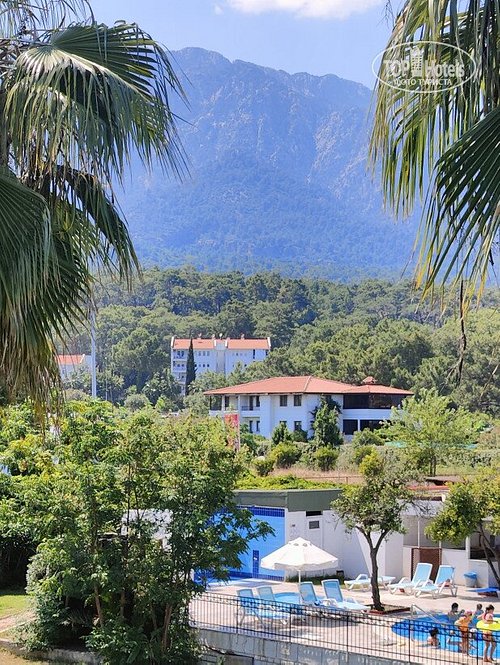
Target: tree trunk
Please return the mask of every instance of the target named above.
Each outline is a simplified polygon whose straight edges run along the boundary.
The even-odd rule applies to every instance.
[[[371,578],[371,584],[373,605],[374,609],[382,612],[384,608],[381,602],[379,585],[378,582],[378,563],[377,559],[378,551],[378,547],[374,547],[371,542],[369,542],[370,548],[370,555],[372,571]]]
[[[488,539],[481,526],[479,532],[479,538],[481,546],[484,552],[487,563],[495,579],[497,586],[500,586],[500,567],[499,558],[496,551],[489,545]],[[496,568],[493,561],[493,557],[499,567],[499,569]]]
[[[104,626],[104,617],[101,604],[99,592],[97,585],[94,585],[94,594],[96,609],[98,617],[100,627],[103,628]]]

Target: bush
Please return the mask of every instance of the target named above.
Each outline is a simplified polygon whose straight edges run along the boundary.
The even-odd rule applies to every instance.
[[[307,433],[305,430],[301,429],[299,430],[295,430],[292,434],[292,438],[293,442],[306,443],[308,439]]]
[[[313,456],[315,464],[320,470],[325,471],[329,471],[335,468],[339,454],[338,449],[328,446],[322,446],[316,450]]]
[[[273,470],[274,466],[274,459],[269,457],[264,458],[258,458],[253,461],[256,472],[258,476],[263,477],[267,476]]]
[[[277,446],[281,444],[288,444],[292,442],[292,436],[285,423],[279,423],[273,431],[271,437],[271,443],[273,447]]]
[[[125,399],[124,404],[125,408],[133,412],[138,411],[151,405],[147,397],[143,394],[135,393],[130,395]]]
[[[274,460],[275,464],[278,468],[289,468],[299,460],[301,455],[301,451],[297,445],[290,443],[282,443],[273,448],[270,458]]]
[[[353,460],[355,464],[359,466],[367,456],[373,453],[376,448],[372,445],[361,445],[363,446],[358,446],[353,449]]]
[[[375,431],[366,428],[355,432],[353,436],[352,441],[353,446],[357,448],[364,446],[380,446],[384,445],[384,441],[382,437]]]

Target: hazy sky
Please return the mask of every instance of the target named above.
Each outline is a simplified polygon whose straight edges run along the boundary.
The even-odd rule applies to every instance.
[[[384,47],[390,31],[390,26],[385,16],[385,0],[93,0],[92,4],[97,19],[108,24],[120,19],[136,22],[173,51],[191,45],[217,51],[232,60],[240,59],[292,72],[306,71],[313,74],[332,73],[373,87],[374,79],[371,69],[372,60]]]

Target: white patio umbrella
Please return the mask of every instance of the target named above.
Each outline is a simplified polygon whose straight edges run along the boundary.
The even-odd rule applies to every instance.
[[[294,570],[298,571],[299,583],[301,582],[301,572],[306,571],[317,570],[329,567],[334,567],[338,565],[338,559],[331,554],[319,548],[303,538],[298,538],[289,542],[284,546],[264,557],[260,563],[261,567],[273,570]]]

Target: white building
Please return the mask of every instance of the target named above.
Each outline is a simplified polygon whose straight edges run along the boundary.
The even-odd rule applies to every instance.
[[[290,431],[303,430],[312,435],[313,410],[319,405],[322,396],[330,396],[339,406],[339,429],[348,438],[357,430],[377,427],[380,422],[389,418],[391,407],[400,405],[405,397],[412,395],[411,391],[376,384],[372,377],[368,377],[360,386],[309,376],[278,377],[207,391],[211,401],[210,415],[217,416],[237,414],[240,423],[248,425],[250,431],[269,437],[277,425],[284,422]]]
[[[75,371],[82,370],[86,371],[90,373],[91,369],[91,356],[83,354],[74,354],[70,355],[58,355],[58,367],[63,381],[69,379]]]
[[[243,336],[239,338],[217,338],[213,336],[209,338],[178,338],[174,336],[171,340],[171,371],[177,382],[184,386],[186,375],[186,367],[189,348],[192,341],[197,376],[209,371],[218,373],[228,376],[235,368],[239,364],[244,368],[256,361],[261,361],[266,358],[271,348],[271,338],[253,339],[248,339]]]

